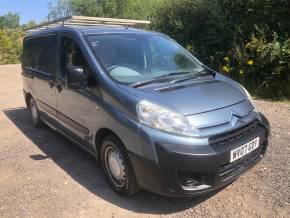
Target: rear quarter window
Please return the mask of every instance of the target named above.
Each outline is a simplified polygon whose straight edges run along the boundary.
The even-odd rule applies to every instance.
[[[23,53],[23,63],[24,67],[28,67],[37,70],[41,71],[48,74],[55,74],[57,69],[57,65],[56,61],[57,55],[56,56],[57,48],[57,35],[55,34],[47,35],[34,37],[32,38],[28,38],[24,40]]]
[[[27,67],[33,68],[33,55],[32,42],[35,40],[30,39],[26,39],[25,41],[24,39],[23,50],[23,59],[22,61],[24,66]]]

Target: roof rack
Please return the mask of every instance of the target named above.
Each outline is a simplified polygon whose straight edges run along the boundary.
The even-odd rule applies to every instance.
[[[141,20],[123,19],[111,18],[99,17],[77,16],[68,16],[61,18],[57,19],[37,25],[34,27],[26,29],[26,34],[31,34],[31,33],[51,28],[59,26],[98,26],[102,25],[111,26],[126,26],[131,27],[136,26],[149,25],[151,21]]]

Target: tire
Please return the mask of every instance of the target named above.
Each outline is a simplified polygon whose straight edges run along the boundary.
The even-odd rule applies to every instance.
[[[112,135],[105,138],[102,143],[100,156],[101,160],[101,164],[107,181],[113,190],[118,194],[122,196],[127,197],[132,195],[136,193],[138,189],[133,169],[131,165],[126,151],[122,143],[116,136]]]
[[[32,97],[29,101],[29,109],[31,118],[33,125],[37,128],[39,128],[43,126],[43,123],[40,117],[39,113],[38,108],[34,99]]]

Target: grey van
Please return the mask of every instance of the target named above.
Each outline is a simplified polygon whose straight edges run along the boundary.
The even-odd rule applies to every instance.
[[[99,160],[109,185],[120,195],[129,196],[136,192],[139,188],[167,196],[193,196],[202,195],[224,187],[234,181],[243,173],[258,163],[266,151],[270,129],[267,119],[257,110],[249,93],[240,84],[205,66],[177,43],[163,34],[133,28],[101,26],[85,27],[72,27],[62,26],[36,32],[25,36],[23,46],[22,76],[24,97],[34,125],[38,128],[44,123],[66,137]]]

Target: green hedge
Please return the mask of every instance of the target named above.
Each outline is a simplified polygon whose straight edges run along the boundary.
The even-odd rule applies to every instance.
[[[167,0],[165,4],[156,11],[153,24],[155,29],[165,33],[174,38],[205,63],[213,68],[222,72],[240,82],[248,88],[254,96],[263,98],[278,99],[290,99],[290,85],[289,46],[290,24],[289,20],[290,10],[290,0],[274,0],[276,1],[264,0],[183,0],[177,1]]]
[[[273,40],[269,42],[263,36],[263,34],[257,34],[252,36],[248,42],[245,45],[236,47],[233,51],[226,56],[223,61],[223,66],[221,71],[243,84],[250,90],[253,95],[263,98],[280,99],[289,99],[290,95],[290,38],[283,41],[279,41],[277,34],[274,34]]]

